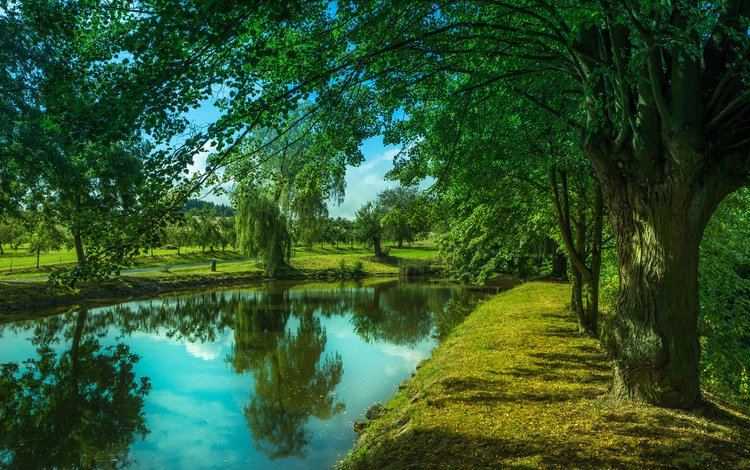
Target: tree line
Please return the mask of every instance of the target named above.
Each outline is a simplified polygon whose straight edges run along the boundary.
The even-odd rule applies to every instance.
[[[519,228],[541,223],[538,211],[525,211],[539,194],[552,198],[552,217],[570,263],[574,302],[589,331],[599,331],[614,365],[613,390],[618,397],[672,407],[691,407],[700,399],[701,304],[699,276],[700,243],[721,203],[742,204],[731,196],[750,183],[750,73],[748,24],[750,1],[678,2],[582,2],[454,0],[440,4],[402,0],[347,2],[314,1],[236,4],[150,0],[114,8],[107,2],[28,1],[8,3],[0,14],[3,59],[0,80],[1,213],[13,213],[30,194],[70,222],[79,265],[52,277],[54,283],[73,285],[77,279],[103,277],[158,239],[159,231],[179,217],[179,207],[200,185],[231,180],[238,185],[239,247],[249,253],[274,245],[274,263],[282,260],[291,235],[283,217],[320,217],[326,200],[342,197],[345,168],[363,162],[360,143],[376,134],[403,147],[392,176],[406,183],[432,176],[446,195],[445,208],[466,215],[457,221],[479,237],[456,260],[476,254],[488,259],[524,241]],[[603,328],[593,322],[606,242],[616,247],[617,291],[614,314]],[[201,130],[189,125],[185,113],[212,98],[217,87],[226,91],[216,101],[221,117]],[[209,153],[207,172],[190,172],[187,167],[201,153]],[[520,181],[540,190],[536,197],[520,188]]]

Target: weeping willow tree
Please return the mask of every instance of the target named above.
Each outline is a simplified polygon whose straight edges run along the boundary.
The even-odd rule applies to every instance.
[[[262,191],[255,189],[246,189],[236,193],[234,197],[237,210],[235,218],[237,239],[240,250],[248,256],[261,258],[267,275],[274,275],[291,255],[291,238],[286,217],[281,212],[278,205],[271,196]]]
[[[277,207],[295,244],[302,244],[309,250],[316,241],[321,240],[328,215],[327,202],[342,203],[345,189],[345,170],[347,165],[356,165],[361,162],[362,154],[357,148],[341,150],[347,146],[338,140],[338,135],[318,118],[310,118],[315,107],[310,103],[300,102],[297,108],[290,112],[287,123],[283,126],[273,126],[254,129],[242,139],[227,162],[225,177],[234,183],[267,194],[267,200],[261,205],[270,201]],[[266,221],[276,220],[269,213]],[[244,226],[247,222],[239,221]],[[254,213],[261,209],[253,209]]]

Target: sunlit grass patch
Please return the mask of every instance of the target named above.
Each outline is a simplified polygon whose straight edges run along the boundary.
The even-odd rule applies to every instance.
[[[613,402],[608,394],[610,367],[596,340],[578,334],[572,314],[563,308],[569,296],[568,286],[545,283],[529,283],[485,302],[461,324],[437,350],[411,381],[386,404],[384,416],[370,423],[350,457],[343,464],[345,468],[493,468],[516,467],[628,468],[750,468],[750,419],[709,401],[702,408],[688,412]]]
[[[158,269],[130,274],[98,283],[79,283],[79,289],[71,291],[64,287],[49,289],[44,281],[36,281],[19,283],[1,282],[12,277],[0,277],[0,313],[38,307],[47,307],[81,300],[109,298],[126,295],[144,295],[150,292],[159,293],[172,290],[215,285],[228,285],[266,278],[261,261],[249,260],[227,263],[218,263],[216,271],[209,270],[211,259],[236,259],[239,254],[234,252],[226,252],[222,258],[217,253],[201,252],[177,256],[143,257],[139,261],[142,267],[152,266]],[[393,277],[399,274],[399,263],[410,258],[404,257],[389,257],[384,260],[374,258],[370,251],[360,248],[343,248],[335,251],[319,250],[309,252],[304,256],[296,256],[276,275],[277,279],[339,279],[347,277]],[[196,266],[182,267],[174,266],[183,263],[200,263]],[[39,272],[35,270],[30,276],[40,276]],[[347,274],[342,276],[342,264]]]

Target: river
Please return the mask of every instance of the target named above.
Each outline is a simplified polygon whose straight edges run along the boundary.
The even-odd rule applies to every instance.
[[[386,401],[447,333],[467,314],[485,293],[455,286],[378,280],[369,284],[270,283],[249,287],[199,292],[69,311],[35,320],[0,324],[0,465],[21,468],[255,468],[329,468],[344,457],[356,440],[353,425],[373,403]]]

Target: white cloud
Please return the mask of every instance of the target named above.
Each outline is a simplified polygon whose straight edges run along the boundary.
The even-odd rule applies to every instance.
[[[237,467],[246,459],[241,448],[237,448],[238,432],[244,422],[240,411],[228,408],[226,404],[199,396],[184,395],[168,391],[152,391],[148,397],[148,406],[152,408],[147,425],[150,431],[145,443],[132,451],[131,458],[139,468],[209,468],[217,465],[216,456],[221,455],[224,464]],[[210,434],[203,431],[208,425],[211,430]]]
[[[212,361],[224,356],[223,351],[230,349],[233,339],[233,333],[228,330],[224,330],[221,334],[220,338],[213,342],[194,342],[196,343],[186,342],[185,345],[186,351],[191,355],[197,358],[203,359],[205,361]]]
[[[189,177],[199,172],[203,172],[206,168],[207,160],[209,157],[209,155],[215,151],[215,147],[211,147],[211,141],[206,141],[203,145],[200,150],[196,152],[193,156],[193,162],[187,168],[189,172]]]
[[[357,167],[347,167],[346,182],[346,192],[344,200],[340,206],[329,202],[329,212],[332,217],[339,217],[354,218],[355,211],[369,201],[373,201],[379,192],[387,188],[395,187],[398,183],[385,180],[385,174],[393,168],[393,158],[402,149],[398,148],[385,149],[380,153],[367,157],[366,162]]]
[[[430,351],[423,351],[406,347],[389,344],[381,344],[377,346],[383,353],[389,356],[399,358],[403,361],[403,365],[406,370],[411,371],[415,369],[417,364],[422,360],[430,356]]]
[[[174,347],[184,347],[187,353],[194,357],[210,362],[224,356],[223,351],[228,351],[231,347],[233,340],[233,333],[230,329],[223,330],[215,341],[209,342],[188,342],[181,338],[175,338],[167,335],[167,330],[160,329],[152,333],[148,333],[137,331],[132,333],[132,338],[147,338],[153,341],[165,342]]]

